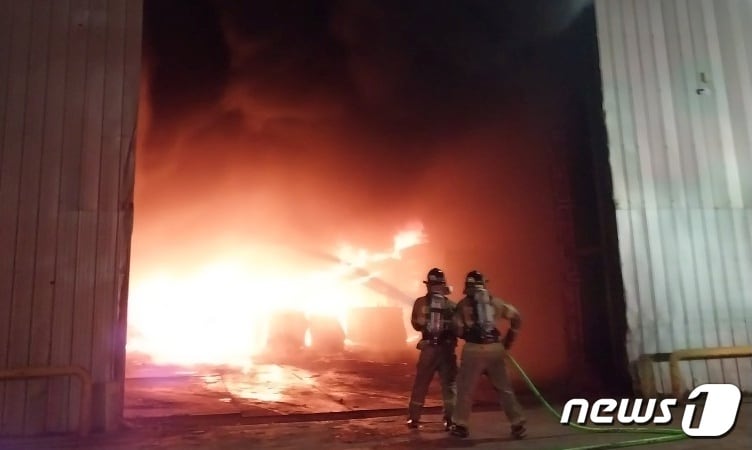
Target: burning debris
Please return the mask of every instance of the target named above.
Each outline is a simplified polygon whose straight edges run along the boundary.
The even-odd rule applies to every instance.
[[[274,252],[227,252],[195,271],[177,263],[170,272],[155,272],[132,281],[131,305],[129,319],[130,335],[128,351],[149,356],[154,363],[186,365],[211,364],[247,367],[254,357],[266,352],[294,354],[307,347],[318,352],[335,352],[343,350],[345,345],[399,349],[406,346],[404,310],[412,288],[408,284],[401,290],[380,279],[383,270],[400,270],[405,251],[428,242],[421,225],[417,224],[395,235],[389,251],[375,252],[347,245],[334,252],[336,262],[321,261],[318,269],[308,270],[309,263],[294,267],[295,261],[278,259]],[[419,280],[416,276],[406,278],[398,281]]]

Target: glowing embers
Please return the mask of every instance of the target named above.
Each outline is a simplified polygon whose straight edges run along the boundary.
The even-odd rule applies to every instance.
[[[307,388],[315,388],[316,383],[313,374],[308,371],[288,366],[272,365],[263,364],[255,366],[243,372],[228,372],[221,374],[214,374],[201,377],[209,391],[224,392],[229,394],[230,398],[223,397],[218,400],[225,402],[230,402],[234,399],[238,401],[247,400],[253,400],[261,402],[290,402],[295,397],[294,393]]]
[[[244,374],[240,373],[228,374],[223,377],[225,388],[234,398],[253,399],[268,402],[278,402],[284,399],[287,391],[297,388],[301,385],[311,386],[316,385],[311,373],[304,370],[276,365],[260,365],[252,368],[249,372]]]

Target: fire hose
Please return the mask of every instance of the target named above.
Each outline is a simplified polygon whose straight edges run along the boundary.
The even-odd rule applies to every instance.
[[[585,426],[570,422],[566,425],[581,431],[595,433],[649,434],[658,436],[608,443],[566,448],[561,450],[600,450],[656,444],[687,439],[688,437],[681,429],[671,428],[631,428],[617,427],[606,428]],[[370,277],[367,287],[390,298],[399,298],[409,301],[410,297],[395,287],[376,277],[372,277],[369,272],[361,268],[354,268],[357,275]],[[531,391],[544,407],[560,421],[561,415],[543,396],[532,381],[512,356],[507,353],[507,358],[517,370]],[[343,263],[340,259],[327,254],[316,252],[317,256]]]
[[[575,429],[586,432],[603,433],[617,433],[652,434],[657,436],[629,440],[612,443],[597,444],[577,447],[570,447],[562,450],[595,450],[630,447],[662,443],[681,440],[689,438],[681,429],[671,428],[603,428],[599,427],[585,426],[570,422],[566,425]],[[521,367],[511,355],[507,355],[508,359],[517,370],[528,387],[545,408],[559,420],[561,420],[561,415],[543,396]]]

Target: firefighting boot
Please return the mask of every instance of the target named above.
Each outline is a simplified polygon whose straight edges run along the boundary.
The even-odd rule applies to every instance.
[[[445,431],[451,431],[453,424],[451,417],[444,416],[443,423]]]
[[[525,422],[521,422],[519,423],[511,426],[511,436],[515,439],[522,439],[526,437],[527,431],[526,429]]]
[[[420,422],[418,419],[410,418],[409,418],[406,423],[407,427],[412,429],[416,429],[420,427]]]
[[[469,435],[469,431],[467,427],[461,425],[453,424],[450,431],[451,435],[462,438],[467,438]]]

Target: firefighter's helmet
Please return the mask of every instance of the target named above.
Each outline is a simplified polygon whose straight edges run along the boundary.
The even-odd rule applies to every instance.
[[[474,288],[484,288],[486,285],[486,280],[482,273],[477,270],[473,270],[468,272],[465,279],[465,288],[466,290]]]
[[[446,278],[444,273],[441,269],[437,268],[433,268],[428,272],[426,281],[423,282],[428,285],[446,285]]]

